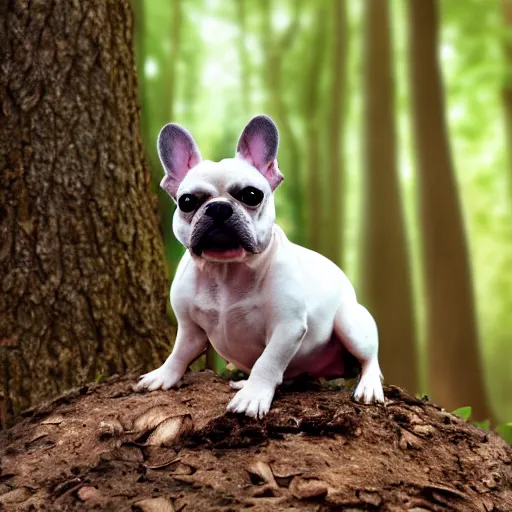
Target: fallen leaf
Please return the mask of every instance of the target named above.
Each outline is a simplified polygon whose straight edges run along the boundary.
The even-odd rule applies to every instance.
[[[95,487],[91,485],[87,485],[78,489],[77,495],[80,500],[84,502],[91,502],[89,503],[101,501],[102,497],[103,497],[100,491]]]
[[[429,437],[433,435],[435,433],[436,429],[430,425],[417,425],[412,428],[415,434],[421,435]]]
[[[361,491],[359,494],[359,498],[362,502],[378,507],[380,506],[382,502],[382,498],[377,493],[373,492],[365,491]]]
[[[30,491],[26,487],[21,487],[0,495],[0,505],[6,505],[10,504],[19,503],[26,501],[31,495]]]
[[[308,479],[298,476],[294,477],[290,484],[289,489],[292,495],[299,499],[307,499],[320,496],[327,494],[328,490],[327,484],[321,480],[315,479]]]
[[[146,432],[158,426],[162,422],[171,416],[172,411],[169,407],[163,406],[156,406],[149,409],[135,419],[133,425],[133,431],[140,433]]]
[[[274,488],[278,487],[270,466],[266,463],[262,461],[256,461],[251,464],[248,469],[249,473],[258,477],[265,482]]]
[[[399,446],[402,450],[413,449],[420,449],[422,443],[420,439],[413,434],[407,431],[402,429],[400,432],[400,437]]]
[[[271,466],[272,472],[277,483],[281,487],[288,487],[290,483],[294,476],[302,475],[303,471],[296,469],[289,465],[280,463],[272,463]]]
[[[174,445],[180,438],[191,430],[193,426],[192,417],[188,414],[175,416],[168,418],[160,423],[148,438],[146,445],[151,446],[166,446],[168,447]]]
[[[60,415],[55,415],[47,418],[41,421],[40,424],[45,425],[47,424],[52,425],[58,425],[62,423],[65,419],[64,416]]]
[[[111,419],[106,421],[101,421],[99,427],[100,431],[99,435],[101,439],[118,436],[123,433],[124,429],[121,423],[116,419]]]
[[[134,506],[141,510],[143,512],[175,512],[174,507],[170,501],[162,497],[155,498],[147,499],[134,503]]]
[[[162,469],[167,467],[173,464],[177,464],[181,459],[180,457],[175,457],[173,458],[163,462],[152,464],[148,464],[145,466],[149,469],[157,470],[158,469]]]

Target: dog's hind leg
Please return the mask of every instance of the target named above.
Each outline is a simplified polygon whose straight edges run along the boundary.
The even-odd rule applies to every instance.
[[[349,300],[342,303],[337,311],[334,322],[334,332],[346,349],[360,361],[362,368],[360,379],[353,394],[354,400],[366,403],[384,403],[384,397],[382,383],[382,376],[378,360],[378,331],[375,321],[369,312],[355,300]]]

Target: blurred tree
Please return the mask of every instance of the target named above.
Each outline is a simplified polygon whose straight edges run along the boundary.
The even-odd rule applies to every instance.
[[[308,197],[306,214],[308,231],[307,233],[308,247],[321,253],[322,232],[325,228],[322,222],[324,206],[323,195],[321,189],[322,168],[320,150],[320,140],[322,126],[320,88],[324,67],[326,30],[327,20],[325,3],[314,2],[314,16],[309,55],[309,61],[305,67],[306,73],[304,103],[303,101],[307,154],[306,162],[307,192]]]
[[[168,60],[162,62],[164,91],[162,109],[161,108],[162,117],[160,121],[162,128],[166,123],[175,121],[175,114],[176,94],[178,78],[177,70],[181,47],[182,29],[182,5],[181,0],[172,0],[171,5],[172,21],[169,33],[171,45]]]
[[[322,243],[324,255],[341,266],[343,262],[344,247],[343,242],[344,214],[345,170],[343,152],[345,141],[345,125],[347,105],[347,83],[346,72],[347,68],[348,36],[347,12],[346,0],[331,0],[331,10],[332,30],[330,35],[332,42],[330,74],[331,74],[328,116],[328,188],[327,212],[324,238]]]
[[[503,99],[506,131],[506,137],[509,162],[509,186],[512,193],[512,0],[502,0],[502,5],[506,29],[507,29],[507,36],[505,40],[504,48],[507,68],[506,81],[503,87],[502,95]]]
[[[249,54],[247,50],[246,38],[247,30],[247,19],[246,10],[247,12],[246,0],[235,0],[237,5],[237,11],[239,27],[239,39],[238,43],[239,47],[240,71],[240,77],[242,101],[242,105],[245,115],[248,115],[251,110],[250,93],[250,74],[251,68],[249,58]]]
[[[156,139],[150,125],[155,122],[155,117],[150,115],[150,100],[145,73],[145,67],[148,57],[145,2],[141,0],[132,0],[134,15],[135,52],[138,74],[141,82],[139,96],[141,107],[141,130],[146,156],[149,161],[153,190],[157,193],[160,230],[163,236],[168,275],[172,278],[183,252],[182,246],[175,239],[172,229],[172,221],[174,206],[167,193],[160,189],[159,185],[163,175],[163,171],[156,149]],[[160,62],[160,66],[163,71],[161,81],[161,86],[158,91],[158,113],[157,122],[159,129],[169,122],[174,122],[174,109],[176,101],[177,68],[180,51],[181,29],[182,21],[181,0],[173,0],[172,5],[171,30],[166,32],[170,49],[169,56],[165,55]]]
[[[364,175],[362,208],[363,230],[363,243],[361,273],[361,293],[363,300],[374,316],[379,327],[381,367],[387,382],[402,386],[412,392],[418,392],[418,379],[416,341],[410,270],[396,155],[395,102],[395,90],[388,0],[375,0],[365,3],[364,49],[364,131],[363,135],[364,151]]]
[[[49,395],[95,378],[99,374],[120,373],[130,369],[154,367],[168,351],[172,330],[166,311],[168,292],[161,237],[158,233],[154,199],[150,189],[150,176],[142,155],[132,41],[132,16],[129,0],[89,0],[78,3],[62,3],[58,9],[51,3],[11,4],[5,15],[0,38],[3,72],[0,76],[0,223],[0,369],[1,423],[6,423],[16,412]]]
[[[291,113],[286,104],[284,98],[285,87],[283,87],[283,62],[292,46],[298,33],[302,0],[294,0],[294,11],[291,19],[282,34],[278,34],[273,21],[271,5],[270,0],[262,0],[261,5],[262,19],[261,38],[264,57],[264,68],[263,72],[269,99],[269,113],[275,120],[281,133],[281,144],[279,153],[281,161],[286,161],[286,170],[293,174],[285,185],[293,213],[293,224],[290,238],[296,243],[303,244],[305,240],[306,213],[304,208],[303,193],[301,181],[301,154],[297,138],[292,127]]]
[[[480,420],[492,417],[487,403],[480,359],[469,258],[448,140],[444,111],[443,86],[437,57],[438,45],[438,6],[435,0],[408,2],[409,64],[415,145],[418,174],[421,224],[422,229],[424,273],[426,293],[428,364],[428,388],[432,398],[446,408],[451,409],[466,405],[472,405],[475,419]]]

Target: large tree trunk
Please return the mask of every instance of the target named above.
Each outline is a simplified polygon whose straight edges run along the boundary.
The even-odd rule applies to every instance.
[[[329,143],[328,152],[328,209],[326,217],[326,227],[322,242],[325,256],[342,266],[343,265],[344,247],[343,243],[345,194],[345,169],[343,163],[343,157],[345,126],[345,120],[347,105],[347,80],[346,75],[348,44],[348,32],[346,0],[332,0],[332,45],[329,111],[328,124],[329,130],[328,139]]]
[[[142,155],[132,41],[132,16],[129,0],[90,0],[79,2],[7,2],[0,13],[0,54],[3,58],[0,79],[0,217],[1,223],[0,256],[0,383],[2,424],[17,412],[42,398],[101,375],[123,372],[129,368],[154,366],[169,349],[171,326],[166,311],[168,292],[161,237],[158,233],[154,199],[150,190],[150,176]]]
[[[380,345],[380,357],[384,376],[388,382],[402,386],[412,392],[418,391],[417,359],[415,339],[415,328],[408,254],[397,165],[395,125],[394,86],[388,0],[375,0],[365,3],[364,64],[364,165],[363,232],[362,297],[374,316],[379,327]]]
[[[449,409],[469,405],[473,407],[475,419],[489,418],[491,414],[486,402],[486,395],[480,360],[470,266],[462,216],[457,191],[444,114],[443,86],[437,57],[438,41],[438,20],[437,3],[433,0],[408,2],[410,79],[412,96],[413,120],[417,160],[421,223],[423,238],[423,258],[427,305],[428,389],[434,400]]]

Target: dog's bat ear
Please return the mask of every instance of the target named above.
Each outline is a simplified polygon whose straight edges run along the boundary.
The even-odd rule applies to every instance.
[[[159,133],[157,145],[158,153],[162,164],[165,170],[165,175],[160,184],[160,186],[170,194],[175,199],[179,185],[190,169],[197,165],[201,160],[201,156],[198,148],[194,140],[188,131],[176,124],[171,123],[164,126]]]
[[[284,178],[279,170],[276,157],[278,149],[279,137],[277,127],[270,117],[264,115],[260,115],[253,118],[248,124],[243,131],[238,142],[236,156],[246,161],[255,167],[267,180],[274,191]]]

